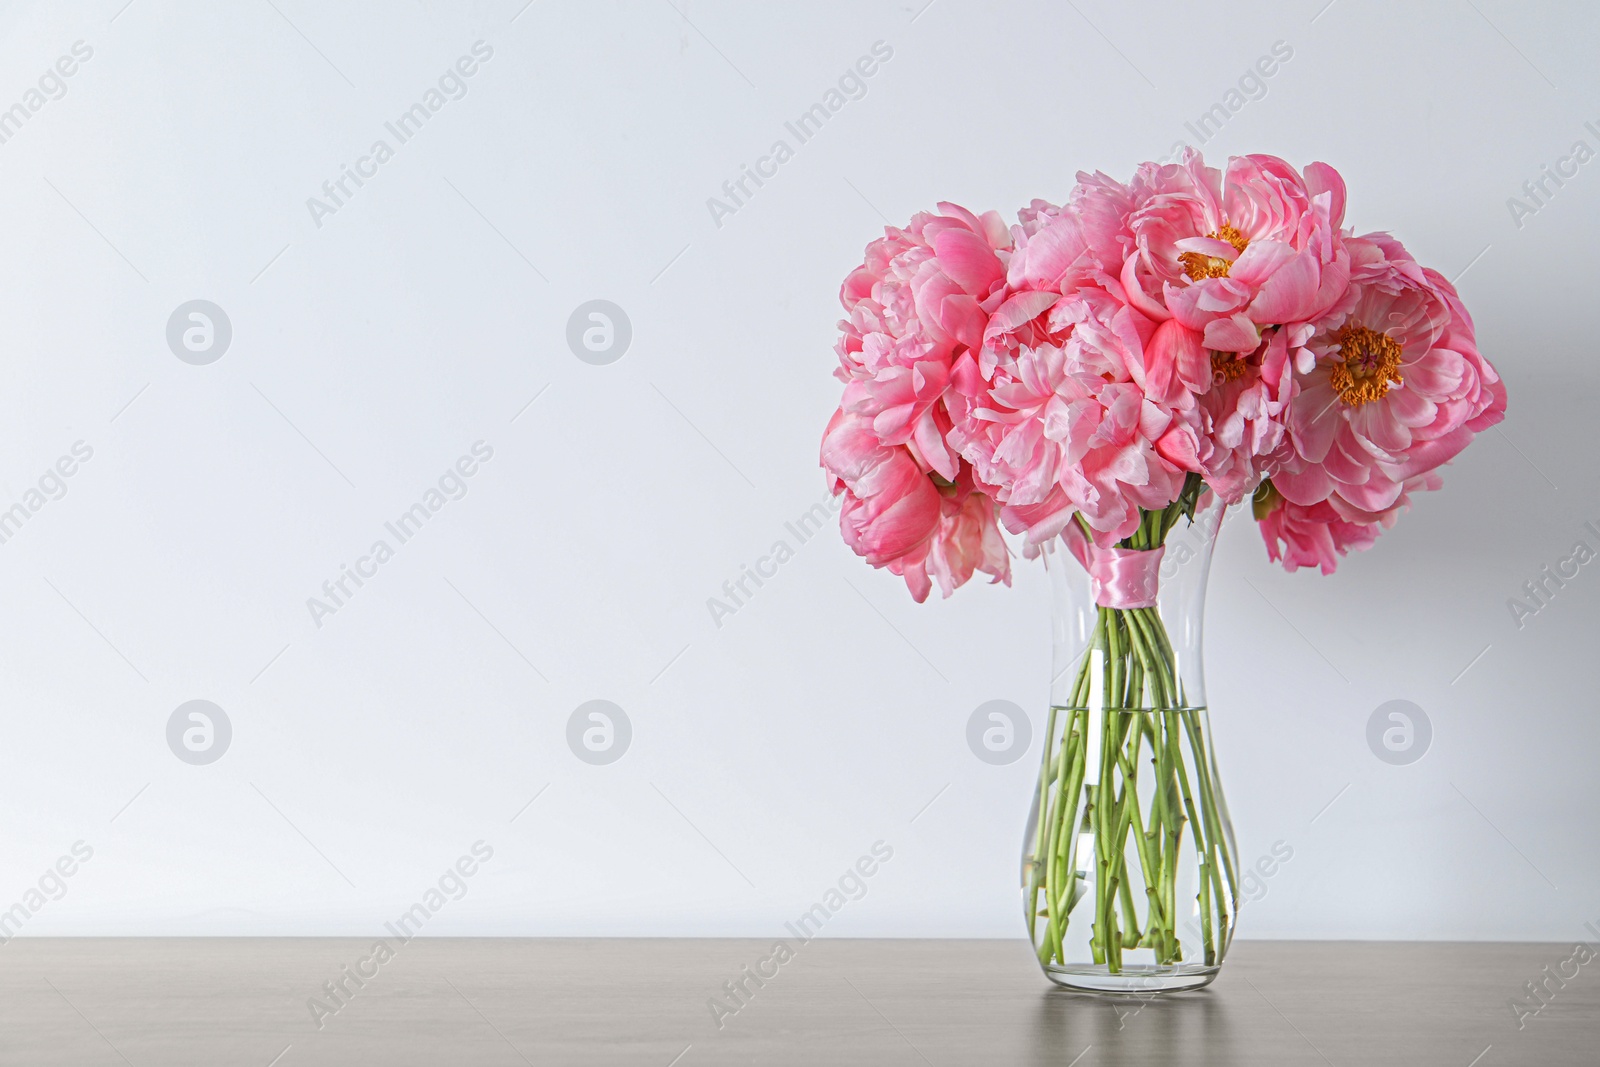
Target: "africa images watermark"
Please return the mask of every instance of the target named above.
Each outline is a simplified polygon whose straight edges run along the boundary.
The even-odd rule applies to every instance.
[[[337,977],[324,983],[319,996],[308,997],[306,1003],[316,1028],[321,1031],[327,1019],[340,1013],[379,974],[382,967],[394,959],[399,949],[416,937],[426,923],[450,902],[462,899],[469,890],[468,882],[494,854],[494,848],[480,839],[470,847],[470,854],[464,854],[442,872],[434,885],[425,890],[420,899],[394,921],[385,923],[385,929],[392,934],[396,944],[385,938],[375,939],[366,954],[350,965],[343,965]]]
[[[793,146],[783,137],[776,139],[765,154],[757,158],[753,166],[741,164],[739,175],[722,183],[721,195],[707,198],[706,205],[716,228],[721,229],[725,218],[737,214],[767,182],[778,175],[780,167],[794,158],[798,147],[807,143],[850,101],[863,99],[868,93],[868,80],[893,58],[894,50],[885,40],[878,40],[871,45],[870,52],[859,57],[822,95],[821,99],[802,112],[795,120],[784,122],[784,128],[795,142]]]
[[[8,543],[32,517],[48,503],[63,498],[68,492],[68,479],[75,475],[83,464],[93,457],[94,449],[84,441],[80,440],[73,443],[68,453],[61,456],[39,476],[35,485],[25,490],[20,500],[0,512],[0,544]]]
[[[1194,147],[1203,146],[1217,135],[1226,123],[1250,103],[1264,99],[1269,93],[1268,82],[1294,57],[1294,49],[1287,41],[1279,40],[1273,43],[1268,53],[1261,55],[1222,96],[1193,121],[1185,121],[1184,128],[1195,138]],[[1173,144],[1167,156],[1158,161],[1164,165],[1176,161],[1188,144],[1182,140]]]
[[[24,892],[16,903],[0,914],[0,944],[7,943],[16,936],[26,922],[44,908],[47,903],[60,900],[68,892],[68,881],[94,854],[93,848],[81,839],[71,845],[69,854],[61,855],[37,880],[37,884]]]
[[[1526,627],[1526,620],[1537,614],[1550,604],[1564,587],[1579,575],[1582,567],[1596,558],[1600,537],[1600,530],[1593,521],[1586,521],[1580,529],[1580,534],[1568,555],[1542,567],[1536,575],[1522,586],[1523,597],[1508,597],[1507,607],[1518,630]]]
[[[868,882],[894,855],[894,849],[881,839],[871,845],[869,853],[859,857],[816,902],[795,921],[785,923],[785,928],[799,943],[793,946],[786,940],[775,940],[766,954],[751,965],[745,965],[735,977],[724,982],[722,988],[725,1000],[716,996],[708,997],[707,1004],[712,1020],[719,1030],[725,1028],[726,1020],[750,1005],[758,991],[779,975],[781,967],[795,958],[799,948],[818,936],[824,924],[850,902],[862,899],[868,893]]]
[[[79,39],[70,46],[69,53],[61,56],[37,78],[36,87],[31,87],[24,92],[18,102],[0,112],[0,144],[8,143],[34,115],[41,111],[49,101],[59,100],[68,93],[68,80],[95,54],[92,46]]]
[[[1537,1016],[1554,1001],[1570,982],[1578,978],[1583,968],[1593,961],[1600,952],[1595,943],[1578,942],[1574,944],[1569,954],[1552,966],[1547,964],[1536,979],[1524,983],[1525,996],[1521,1000],[1509,999],[1508,1005],[1520,1030],[1525,1029],[1529,1019]],[[1585,929],[1600,942],[1600,931],[1594,922],[1585,922]]]
[[[322,597],[307,597],[306,605],[316,629],[322,628],[325,618],[341,610],[367,582],[378,574],[380,567],[394,557],[397,547],[410,541],[432,517],[442,511],[448,502],[463,499],[468,493],[468,482],[494,455],[494,448],[480,439],[437,479],[436,485],[428,488],[419,500],[391,521],[385,522],[384,529],[395,542],[392,546],[386,538],[376,539],[365,554],[357,557],[353,566],[341,563],[339,575],[322,583]]]
[[[805,544],[826,526],[842,505],[842,497],[829,494],[824,500],[813,505],[793,521],[784,523],[784,530],[795,543],[791,545],[789,539],[780,537],[770,547],[767,553],[757,558],[753,565],[742,564],[738,576],[723,583],[721,596],[708,596],[706,604],[712,621],[718,630],[723,626],[725,617],[735,614],[749,603],[757,591],[778,574],[779,567],[794,558],[798,546]]]
[[[436,86],[426,89],[420,99],[384,125],[394,144],[383,138],[376,139],[365,154],[357,158],[353,164],[342,164],[338,176],[323,183],[321,197],[312,196],[305,201],[315,227],[321,229],[324,217],[338,213],[364,184],[378,175],[380,167],[394,158],[398,147],[410,141],[434,115],[441,111],[447,102],[464,98],[468,92],[467,80],[477,74],[481,66],[494,56],[493,47],[480,39],[472,45],[469,54],[462,55],[437,78]]]
[[[1270,851],[1260,856],[1253,865],[1243,867],[1239,882],[1239,897],[1242,902],[1255,903],[1265,898],[1269,890],[1269,881],[1294,857],[1294,848],[1280,838],[1272,844]],[[1204,936],[1202,928],[1193,917],[1184,921],[1185,928],[1196,942],[1202,941]]]
[[[1581,167],[1596,156],[1596,149],[1586,140],[1580,138],[1574,142],[1567,154],[1558,158],[1553,166],[1541,163],[1539,175],[1522,183],[1522,192],[1525,199],[1514,196],[1508,198],[1506,204],[1512,220],[1518,230],[1522,229],[1526,218],[1535,215],[1550,203],[1568,181],[1577,177]],[[1584,128],[1600,145],[1600,128],[1594,121],[1585,121]]]

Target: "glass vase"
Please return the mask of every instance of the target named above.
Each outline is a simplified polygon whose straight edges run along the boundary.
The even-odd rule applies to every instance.
[[[1199,988],[1214,979],[1231,941],[1237,916],[1237,854],[1211,743],[1202,664],[1204,598],[1212,550],[1225,508],[1209,490],[1199,490],[1188,502],[1145,515],[1138,532],[1110,552],[1087,544],[1077,529],[1072,552],[1058,541],[1045,556],[1053,594],[1053,677],[1041,767],[1024,843],[1022,886],[1027,929],[1044,973],[1055,984],[1086,992],[1147,994]]]

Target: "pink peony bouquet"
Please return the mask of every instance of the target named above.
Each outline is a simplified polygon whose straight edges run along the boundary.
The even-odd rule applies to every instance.
[[[1438,469],[1505,414],[1505,385],[1476,347],[1472,322],[1452,284],[1383,231],[1357,236],[1344,226],[1346,187],[1333,167],[1314,162],[1302,173],[1272,155],[1236,156],[1219,172],[1190,149],[1176,165],[1142,164],[1128,183],[1083,172],[1063,207],[1035,200],[1009,229],[995,211],[979,215],[947,202],[874,240],[840,291],[846,314],[837,348],[845,394],[824,435],[820,457],[835,494],[842,493],[841,526],[846,542],[868,561],[903,577],[918,602],[937,584],[946,597],[978,571],[1009,584],[1011,559],[1000,528],[1021,536],[1028,556],[1064,534],[1104,549],[1149,548],[1150,517],[1192,507],[1205,488],[1232,505],[1249,494],[1271,560],[1330,573],[1348,550],[1368,547],[1421,490],[1439,488]]]

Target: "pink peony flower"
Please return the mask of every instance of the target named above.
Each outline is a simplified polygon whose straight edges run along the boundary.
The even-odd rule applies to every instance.
[[[1279,504],[1258,522],[1265,541],[1269,560],[1279,562],[1290,572],[1306,567],[1318,567],[1324,575],[1333,573],[1339,557],[1353,549],[1362,550],[1372,546],[1381,530],[1378,524],[1358,524],[1342,520],[1329,502],[1306,506],[1280,500]]]
[[[1047,538],[1077,509],[1104,535],[1134,526],[1145,499],[1196,471],[1231,504],[1255,487],[1267,458],[1282,448],[1284,412],[1297,387],[1291,360],[1312,333],[1302,319],[1325,311],[1345,293],[1350,265],[1338,229],[1344,206],[1343,183],[1330,167],[1314,164],[1307,180],[1273,156],[1230,160],[1225,179],[1191,151],[1177,167],[1142,166],[1128,187],[1100,174],[1085,174],[1062,209],[1037,200],[1020,214],[1007,279],[1011,293],[991,317],[980,359],[980,377],[1001,405],[972,402],[947,435],[1007,506],[1006,524]],[[1022,373],[1014,365],[1023,349],[1041,353],[1054,345],[1067,354],[1060,377],[1077,377],[1094,397],[1106,390],[1088,374],[1113,383],[1132,382],[1156,411],[1141,418],[1160,476],[1144,482],[1149,465],[1128,467],[1132,482],[1108,483],[1063,453],[1048,459],[1041,450],[1043,403],[1037,365]]]
[[[961,348],[975,349],[981,341],[989,316],[1002,299],[1011,238],[998,214],[991,211],[980,217],[954,204],[940,203],[941,214],[919,213],[905,229],[889,227],[883,237],[868,245],[864,263],[849,275],[841,289],[841,299],[849,318],[840,324],[843,333],[837,347],[842,367],[835,373],[843,380],[872,376],[887,365],[908,366],[922,359],[949,363]]]
[[[940,508],[937,489],[906,448],[884,445],[872,430],[870,422],[841,408],[831,421],[823,439],[821,458],[834,494],[844,492],[846,499],[841,514],[841,529],[849,546],[874,566],[882,567],[918,550],[931,536],[939,520]]]
[[[992,211],[981,218],[953,204],[940,204],[942,215],[918,214],[905,230],[894,228],[868,246],[865,262],[848,276],[840,294],[849,318],[841,322],[838,377],[847,383],[843,407],[872,419],[875,432],[884,443],[906,445],[921,466],[953,482],[958,474],[958,457],[944,439],[952,422],[943,400],[956,365],[972,362],[971,351],[981,343],[990,311],[1002,301],[1009,237],[1002,221]]]
[[[1161,327],[1104,290],[1084,287],[1061,299],[1050,313],[1050,332],[1063,342],[1021,348],[996,368],[986,403],[974,404],[967,419],[958,420],[949,437],[1005,506],[1001,519],[1035,546],[1059,534],[1074,513],[1080,513],[1107,544],[1129,535],[1140,521],[1140,508],[1162,508],[1178,494],[1187,472],[1198,469],[1193,434],[1166,397],[1194,404],[1187,380],[1203,380],[1204,353],[1172,351]]]
[[[1015,248],[1008,270],[1008,285],[1017,294],[1051,293],[1066,294],[1084,286],[1116,287],[1116,279],[1133,243],[1126,221],[1135,204],[1131,190],[1105,175],[1081,173],[1065,207],[1057,207],[1039,199],[1019,213],[1019,224],[1011,230]]]
[[[946,438],[952,428],[952,401],[965,413],[968,403],[950,390],[956,373],[975,374],[974,350],[981,344],[990,314],[1003,301],[1010,236],[994,212],[979,217],[953,204],[940,204],[940,214],[918,214],[906,229],[890,228],[867,248],[865,262],[848,277],[840,293],[848,318],[841,323],[838,377],[846,383],[843,400],[824,436],[821,458],[835,492],[845,493],[840,525],[848,544],[871,563],[904,577],[918,602],[925,599],[935,579],[946,596],[979,569],[1009,583],[1009,560],[996,525],[996,505]]]
[[[1284,434],[1283,415],[1295,390],[1292,355],[1312,333],[1308,325],[1269,328],[1256,352],[1246,355],[1222,352],[1209,352],[1210,386],[1197,395],[1195,408],[1187,423],[1199,469],[1209,486],[1230,505],[1236,503],[1256,485],[1267,459],[1282,450]]]
[[[1332,167],[1314,162],[1302,173],[1272,155],[1235,157],[1219,172],[1189,149],[1176,165],[1143,164],[1126,185],[1100,173],[1081,173],[1064,206],[1034,200],[1008,233],[998,217],[944,204],[873,242],[840,291],[847,316],[837,348],[845,395],[823,441],[822,461],[844,502],[841,521],[848,543],[871,562],[903,576],[919,601],[938,583],[945,595],[980,571],[1009,582],[1009,560],[998,527],[1023,534],[1028,556],[1080,518],[1103,547],[1130,537],[1147,513],[1168,507],[1194,475],[1230,504],[1260,486],[1257,515],[1272,559],[1331,572],[1341,554],[1370,545],[1419,491],[1438,487],[1434,471],[1505,414],[1506,387],[1477,349],[1471,320],[1450,282],[1420,265],[1387,233],[1352,237],[1343,230],[1345,184]]]
[[[1010,584],[1010,556],[997,523],[997,506],[989,495],[974,489],[969,468],[957,484],[939,487],[940,514],[938,524],[928,542],[926,555],[920,560],[907,556],[900,568],[890,566],[891,572],[903,575],[917,602],[923,601],[931,590],[930,578],[937,582],[943,596],[947,597],[979,571],[992,575],[994,583]]]
[[[1126,221],[1137,250],[1123,262],[1121,281],[1129,301],[1156,320],[1171,318],[1201,334],[1206,350],[1248,354],[1260,347],[1262,327],[1306,322],[1324,313],[1344,294],[1351,265],[1340,235],[1345,197],[1342,179],[1326,164],[1311,164],[1304,178],[1283,160],[1265,155],[1233,157],[1224,173],[1204,166],[1199,153],[1191,149],[1175,165],[1142,164],[1131,186],[1136,206]]]
[[[954,484],[922,470],[906,448],[882,444],[865,421],[842,410],[834,415],[823,441],[822,456],[834,492],[844,494],[840,527],[847,545],[873,565],[903,577],[917,602],[925,601],[935,579],[946,597],[980,570],[993,576],[996,582],[1010,583],[1009,555],[999,533],[995,501],[974,487],[969,469],[964,467]]]
[[[1266,544],[1269,560],[1282,563],[1290,573],[1302,567],[1318,567],[1325,576],[1334,572],[1339,558],[1350,551],[1370,548],[1382,531],[1393,526],[1398,517],[1410,504],[1410,492],[1440,489],[1443,480],[1431,473],[1408,479],[1396,504],[1379,514],[1363,513],[1336,496],[1312,505],[1295,504],[1277,493],[1271,482],[1264,483],[1255,500],[1255,516]]]
[[[1471,322],[1453,289],[1441,276],[1418,267],[1399,244],[1386,236],[1380,240],[1352,239],[1360,275],[1338,307],[1318,323],[1301,359],[1313,362],[1287,412],[1289,449],[1271,480],[1290,502],[1308,506],[1336,495],[1353,507],[1372,513],[1385,512],[1399,499],[1407,479],[1433,469],[1456,455],[1476,433],[1503,418],[1506,392],[1496,372],[1477,351]]]
[[[1132,534],[1142,518],[1141,509],[1159,510],[1175,499],[1181,490],[1192,458],[1171,447],[1182,439],[1172,414],[1147,399],[1137,385],[1131,382],[1108,382],[1096,392],[1069,404],[1060,427],[1067,462],[1075,465],[1090,488],[1075,504],[1103,544],[1112,544]]]

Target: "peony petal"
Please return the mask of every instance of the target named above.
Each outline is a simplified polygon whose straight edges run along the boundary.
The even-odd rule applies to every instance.
[[[1252,352],[1260,345],[1260,334],[1250,318],[1241,313],[1226,318],[1213,320],[1204,327],[1203,341],[1206,348],[1218,351],[1246,353]]]
[[[1241,255],[1233,244],[1220,239],[1209,237],[1191,237],[1173,241],[1173,247],[1180,252],[1196,252],[1209,257],[1223,259],[1231,263]]]
[[[1423,357],[1412,362],[1402,364],[1402,372],[1407,388],[1433,399],[1458,396],[1468,371],[1467,360],[1459,353],[1443,347],[1433,347]]]
[[[1229,314],[1248,305],[1253,295],[1250,287],[1232,278],[1203,279],[1188,288],[1195,294],[1195,305],[1199,312],[1215,314]]]
[[[1324,501],[1337,486],[1320,466],[1313,466],[1299,472],[1280,471],[1272,475],[1272,483],[1286,499],[1296,504],[1311,505]]]
[[[939,325],[951,336],[962,344],[975,349],[981,347],[987,319],[977,301],[971,296],[963,294],[944,298],[937,307]]]
[[[948,481],[955,481],[959,472],[958,459],[949,445],[931,413],[926,417],[920,419],[914,428],[912,436],[917,449],[928,466]]]
[[[1273,240],[1260,240],[1250,243],[1230,269],[1228,277],[1253,288],[1259,288],[1284,264],[1296,256],[1295,248],[1285,242]]]
[[[1399,421],[1391,407],[1390,398],[1398,395],[1392,391],[1383,399],[1362,404],[1352,409],[1349,419],[1350,426],[1359,438],[1390,454],[1401,453],[1411,442],[1411,435],[1408,428]]]
[[[1309,251],[1303,251],[1277,265],[1276,269],[1263,282],[1259,293],[1250,306],[1249,313],[1253,321],[1264,324],[1276,324],[1300,321],[1316,310],[1320,279],[1320,270],[1316,257]]]
[[[1497,378],[1488,384],[1489,402],[1482,412],[1466,422],[1465,427],[1475,433],[1489,429],[1504,419],[1507,406],[1506,388],[1503,382]]]
[[[1319,463],[1326,455],[1344,421],[1341,404],[1337,395],[1325,380],[1306,385],[1289,409],[1289,426],[1298,455],[1312,463]]]
[[[1448,434],[1426,442],[1419,442],[1409,451],[1395,470],[1396,477],[1406,479],[1425,474],[1450,461],[1473,440],[1474,434],[1469,428],[1463,427]]]
[[[1319,161],[1311,163],[1304,169],[1304,178],[1307,189],[1313,198],[1325,194],[1329,197],[1329,224],[1332,230],[1336,232],[1342,228],[1346,202],[1346,187],[1342,178],[1332,166]]]
[[[1027,237],[1026,242],[1012,258],[1008,274],[1009,283],[1015,287],[1054,288],[1063,275],[1082,255],[1084,248],[1075,226],[1069,218],[1059,216],[1047,226]]]
[[[1402,426],[1412,429],[1426,428],[1433,424],[1440,409],[1435,403],[1412,388],[1409,376],[1403,386],[1391,388],[1384,401],[1388,406],[1391,416]]]
[[[1004,333],[1012,331],[1032,321],[1062,298],[1057,293],[1041,291],[1031,291],[1017,294],[1006,300],[991,316],[985,334],[985,341],[989,342]]]
[[[1374,472],[1374,476],[1361,486],[1342,485],[1339,494],[1355,506],[1371,512],[1387,511],[1400,497],[1403,487],[1400,482],[1378,472]]]
[[[1159,325],[1145,349],[1145,357],[1151,381],[1160,384],[1160,388],[1149,388],[1155,397],[1168,397],[1171,384],[1176,381],[1194,392],[1203,391],[1210,381],[1210,360],[1203,347],[1200,333],[1184,326],[1175,320],[1169,320]]]
[[[969,294],[980,298],[986,296],[1004,277],[1004,267],[986,240],[975,233],[963,230],[948,230],[937,234],[933,243],[940,268]]]
[[[1130,255],[1124,262],[1120,279],[1129,304],[1153,320],[1163,320],[1172,316],[1166,304],[1150,295],[1142,286],[1138,270],[1140,259],[1139,255]]]
[[[1191,428],[1181,425],[1175,425],[1154,443],[1158,453],[1169,462],[1186,471],[1199,471],[1198,439]]]

